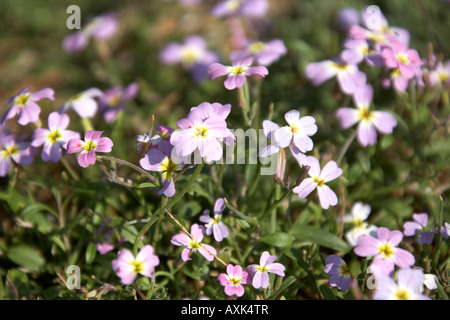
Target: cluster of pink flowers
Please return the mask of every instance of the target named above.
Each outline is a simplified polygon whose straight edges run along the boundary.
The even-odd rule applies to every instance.
[[[240,297],[244,295],[245,291],[244,285],[251,284],[256,289],[260,288],[265,289],[269,287],[269,273],[272,273],[282,277],[285,277],[285,268],[282,264],[274,262],[278,257],[274,255],[270,255],[269,251],[264,251],[260,258],[259,264],[251,264],[244,270],[241,266],[229,264],[226,269],[226,273],[221,273],[217,279],[224,288],[226,295]]]

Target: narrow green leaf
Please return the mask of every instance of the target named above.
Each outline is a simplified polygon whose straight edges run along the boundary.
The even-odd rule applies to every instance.
[[[293,231],[293,235],[295,239],[299,241],[317,243],[318,245],[344,253],[350,251],[351,247],[349,244],[340,238],[326,230],[306,225],[297,225]]]
[[[85,255],[86,261],[87,264],[91,264],[94,261],[96,254],[97,251],[96,244],[95,242],[90,242],[87,247]]]
[[[261,237],[261,241],[267,244],[277,247],[283,247],[281,248],[289,247],[292,243],[292,236],[286,233],[282,232],[276,232],[267,235],[262,238]]]
[[[10,260],[19,265],[34,272],[39,272],[45,263],[45,260],[41,253],[35,248],[27,245],[17,245],[9,248],[7,252],[7,256]]]

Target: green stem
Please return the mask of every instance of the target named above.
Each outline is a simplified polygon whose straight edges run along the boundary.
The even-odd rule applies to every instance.
[[[196,180],[205,164],[204,161],[202,164],[197,166],[191,178],[185,187],[169,201],[166,205],[161,207],[153,216],[156,219],[150,219],[143,228],[142,228],[137,236],[133,246],[133,251],[136,256],[138,252],[139,243],[142,237],[145,233],[151,226],[156,220],[161,215],[167,210],[173,207],[185,194],[191,187]]]
[[[245,93],[246,89],[244,88],[247,88],[247,92],[248,92],[248,88],[245,82],[243,87],[237,88],[238,92],[238,103],[243,115],[244,121],[246,126],[250,126],[250,120],[248,116],[249,100]]]
[[[97,155],[97,158],[101,160],[103,159],[111,161],[125,165],[135,170],[144,175],[148,178],[154,183],[158,182],[157,181],[155,177],[154,177],[146,171],[139,167],[127,161],[113,157],[109,156]]]
[[[86,133],[86,131],[90,131],[94,130],[93,124],[92,123],[90,119],[88,118],[81,118],[81,122],[84,130]]]
[[[355,138],[356,136],[356,129],[347,139],[345,143],[341,149],[338,156],[336,160],[336,163],[339,165],[348,149]]]
[[[64,158],[62,158],[60,159],[61,163],[74,180],[78,182],[79,180],[79,176],[77,174],[70,165]]]

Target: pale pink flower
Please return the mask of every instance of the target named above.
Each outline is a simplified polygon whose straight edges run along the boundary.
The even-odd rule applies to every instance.
[[[413,78],[418,72],[423,64],[419,56],[419,55],[415,49],[408,49],[406,45],[400,42],[395,42],[390,45],[382,50],[382,55],[385,61],[385,65],[389,68],[395,69],[398,68],[401,75],[408,79]]]
[[[24,126],[30,123],[35,122],[39,119],[39,115],[41,111],[40,107],[36,102],[45,98],[52,100],[54,100],[54,90],[50,88],[46,88],[35,92],[30,92],[26,86],[25,88],[16,95],[6,100],[7,103],[10,103],[10,107],[3,115],[0,121],[1,126],[8,120],[18,115],[18,123]]]
[[[243,60],[238,60],[233,62],[231,66],[226,66],[222,64],[218,63],[214,63],[210,65],[208,71],[210,75],[210,79],[214,79],[221,76],[228,76],[224,83],[226,89],[231,90],[242,87],[244,84],[248,76],[254,75],[258,75],[264,77],[268,75],[268,71],[266,67],[262,66],[252,66],[255,57],[250,57]]]
[[[362,257],[375,257],[371,264],[371,268],[378,268],[379,273],[389,275],[394,271],[395,265],[401,268],[406,268],[412,266],[415,262],[414,256],[409,252],[404,249],[398,247],[398,246],[403,238],[403,233],[397,230],[391,231],[384,227],[379,227],[377,233],[377,238],[367,234],[361,235],[358,239],[358,243],[354,250],[355,254]]]
[[[277,263],[273,262],[277,259],[277,255],[270,255],[269,251],[264,251],[260,258],[259,264],[251,264],[246,268],[248,275],[247,283],[252,283],[253,287],[257,289],[261,288],[266,289],[269,285],[269,272],[277,275],[283,277],[285,276],[285,267],[281,263]]]
[[[243,296],[245,292],[243,285],[248,283],[247,282],[248,273],[242,269],[242,267],[238,265],[234,266],[232,264],[228,264],[226,269],[227,273],[221,273],[217,278],[222,286],[224,286],[225,293],[229,296],[235,295],[239,297]]]
[[[215,203],[213,213],[213,217],[210,217],[210,213],[208,209],[204,211],[202,216],[198,219],[202,222],[206,224],[206,234],[209,235],[213,234],[215,241],[221,242],[225,238],[229,237],[229,231],[227,227],[222,220],[222,213],[224,209],[225,211],[226,206],[223,198],[218,198]]]
[[[67,148],[67,153],[73,153],[80,152],[78,158],[78,162],[80,166],[85,168],[96,163],[96,152],[100,152],[104,153],[111,152],[113,144],[110,138],[106,137],[100,137],[103,131],[87,131],[85,134],[84,141],[79,139],[72,139],[68,141]]]
[[[392,133],[393,129],[397,124],[396,118],[389,113],[384,111],[371,111],[370,107],[373,95],[373,87],[368,83],[366,86],[358,88],[353,95],[353,101],[357,108],[342,107],[337,110],[336,116],[339,120],[341,127],[344,129],[351,127],[359,122],[357,129],[357,138],[361,146],[365,147],[369,145],[374,145],[377,139],[377,131],[384,134]]]
[[[305,71],[308,79],[312,82],[315,87],[336,76],[339,87],[344,94],[350,95],[354,93],[356,89],[366,84],[367,77],[365,73],[360,71],[357,66],[353,64],[349,64],[341,59],[334,60],[327,60],[308,64]]]
[[[299,198],[305,198],[312,192],[317,189],[317,191],[322,208],[327,209],[331,206],[337,205],[338,199],[333,190],[324,183],[337,179],[344,171],[338,167],[335,161],[329,161],[321,170],[320,164],[318,159],[312,156],[308,156],[305,164],[310,167],[308,174],[310,177],[306,178],[297,186],[292,191],[297,194]]]
[[[69,116],[66,114],[61,114],[57,112],[51,112],[48,118],[48,129],[40,128],[35,129],[31,145],[34,147],[39,147],[43,144],[43,148],[41,154],[42,161],[47,161],[56,162],[60,160],[62,156],[62,148],[67,150],[67,144],[70,139],[80,139],[80,133],[71,130],[67,130],[70,120]]]
[[[181,255],[183,261],[187,261],[191,260],[191,254],[197,252],[197,251],[205,257],[209,261],[213,261],[214,257],[217,253],[216,249],[208,244],[204,244],[201,242],[204,236],[204,228],[197,224],[193,224],[190,232],[192,237],[184,233],[180,233],[172,237],[171,243],[177,246],[183,246],[185,247]]]
[[[378,287],[373,298],[375,300],[431,300],[431,298],[423,294],[424,274],[422,270],[418,269],[405,268],[398,271],[397,276],[397,281],[386,275],[380,275],[378,281]]]
[[[153,277],[154,269],[160,262],[158,256],[154,254],[154,248],[150,245],[145,245],[138,253],[135,257],[129,249],[123,249],[119,251],[117,259],[112,261],[112,265],[113,269],[121,279],[121,281],[124,285],[128,285],[134,282],[138,274],[151,278]]]
[[[9,170],[12,161],[16,162],[17,164],[24,165],[32,163],[34,159],[33,156],[35,149],[31,146],[29,142],[26,142],[24,137],[17,138],[6,132],[0,132],[0,177],[6,176]]]

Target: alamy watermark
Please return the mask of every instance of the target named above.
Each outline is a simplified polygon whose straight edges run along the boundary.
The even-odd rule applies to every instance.
[[[75,265],[70,265],[66,270],[66,277],[67,275],[66,283],[68,288],[72,290],[73,289],[80,289],[81,287],[81,274],[79,266]]]
[[[66,13],[71,14],[67,19],[66,21],[66,25],[69,30],[77,29],[81,29],[81,10],[79,6],[75,5],[71,5],[67,7],[66,12]]]

